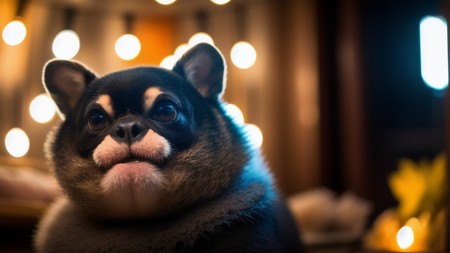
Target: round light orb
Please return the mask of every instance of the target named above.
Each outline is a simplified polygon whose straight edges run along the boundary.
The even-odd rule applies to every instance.
[[[188,44],[184,43],[180,45],[175,49],[175,50],[174,54],[177,59],[180,59],[183,55],[183,54],[187,52],[189,48]]]
[[[239,68],[242,69],[247,69],[253,66],[256,61],[257,55],[256,51],[253,46],[249,43],[244,41],[239,41],[241,42],[238,42],[232,47],[231,52],[231,59],[234,65]]]
[[[404,250],[410,247],[414,242],[414,233],[411,227],[407,226],[402,226],[404,227],[400,228],[398,232],[396,237],[397,243],[400,249]]]
[[[2,34],[3,39],[5,43],[11,46],[15,46],[20,44],[21,43],[22,43],[26,36],[27,32],[26,25],[25,27],[24,23],[18,20],[14,20],[7,24],[4,28]]]
[[[191,36],[192,37],[188,40],[188,44],[189,48],[190,48],[200,43],[207,43],[213,45],[214,45],[214,42],[212,38],[209,34],[203,32],[199,32]]]
[[[262,132],[259,127],[253,124],[246,124],[244,128],[244,130],[248,137],[252,146],[256,148],[260,148],[262,146],[263,140],[263,136]]]
[[[33,99],[30,104],[29,111],[31,116],[36,122],[41,123],[46,123],[50,121],[53,117],[55,114],[56,110],[55,105],[53,101],[48,95],[43,93],[44,94],[40,94]]]
[[[63,30],[57,34],[54,40],[52,45],[52,49],[53,53],[56,58],[65,59],[71,59],[76,56],[80,48],[80,41],[78,36],[74,31],[70,30]]]
[[[177,0],[156,0],[157,3],[164,5],[168,5],[172,4]]]
[[[22,129],[18,128],[12,128],[7,134],[5,138],[5,145],[6,149],[11,156],[16,157],[22,157],[28,152],[30,145],[29,139],[27,135]]]
[[[160,64],[160,67],[171,70],[174,66],[178,58],[175,58],[177,57],[173,55],[169,55],[162,60]]]
[[[227,114],[233,119],[235,123],[239,124],[243,124],[244,122],[244,117],[242,111],[236,105],[232,104],[226,104],[224,107]]]
[[[228,3],[232,0],[212,0],[210,1],[218,5],[223,5]]]
[[[141,48],[141,44],[139,40],[135,35],[131,34],[126,34],[119,37],[115,44],[115,49],[116,53],[121,59],[126,60],[131,60],[138,56],[140,52]]]

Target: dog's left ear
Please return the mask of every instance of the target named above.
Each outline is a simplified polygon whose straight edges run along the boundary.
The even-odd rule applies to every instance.
[[[75,108],[76,105],[89,83],[96,79],[97,75],[82,64],[76,61],[62,60],[57,59],[48,62],[45,66],[43,72],[43,80],[44,86],[47,92],[52,98],[58,107],[58,111],[62,119]]]
[[[173,70],[188,80],[191,85],[204,97],[210,99],[220,99],[225,88],[226,70],[224,58],[220,52],[212,45],[205,43],[200,43],[192,48],[182,56],[174,66]]]

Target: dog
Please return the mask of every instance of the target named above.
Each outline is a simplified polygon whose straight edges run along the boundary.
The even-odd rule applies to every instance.
[[[222,95],[225,88],[226,68],[224,58],[218,49],[211,45],[203,43],[192,48],[182,56],[171,70],[154,67],[138,67],[119,71],[100,77],[81,63],[68,60],[53,60],[47,63],[43,72],[44,87],[55,102],[63,122],[49,133],[46,144],[46,153],[57,179],[65,194],[52,205],[38,226],[34,241],[36,252],[284,252],[298,252],[302,250],[296,226],[274,185],[272,176],[259,151],[252,147],[242,127],[231,119],[225,110]]]

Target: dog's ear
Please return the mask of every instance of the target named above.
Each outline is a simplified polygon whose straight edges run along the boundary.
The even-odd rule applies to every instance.
[[[207,98],[216,99],[220,98],[225,88],[226,70],[225,61],[221,53],[212,45],[205,43],[200,43],[192,48],[183,55],[174,66],[173,70],[184,77],[203,97]]]
[[[67,114],[74,109],[78,101],[89,83],[90,83],[97,78],[96,74],[80,63],[74,61],[64,60],[50,60],[45,66],[43,72],[43,81],[45,89],[55,102],[58,108],[59,114],[63,120]]]

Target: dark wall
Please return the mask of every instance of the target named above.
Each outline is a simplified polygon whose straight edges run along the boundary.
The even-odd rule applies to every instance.
[[[443,150],[443,134],[444,116],[443,112],[444,92],[437,92],[426,86],[421,76],[420,63],[419,22],[425,15],[442,15],[443,1],[402,0],[394,1],[367,0],[363,1],[349,0],[321,1],[319,5],[320,76],[322,129],[322,147],[327,166],[323,168],[325,184],[338,191],[350,189],[375,202],[375,211],[379,212],[396,204],[387,184],[387,178],[392,171],[396,170],[399,159],[405,157],[417,160],[424,158],[430,159]]]
[[[417,160],[423,158],[431,158],[443,150],[443,95],[426,86],[421,77],[420,64],[419,21],[426,15],[440,15],[440,1],[403,0],[399,1],[363,1],[360,7],[361,23],[361,42],[363,54],[362,68],[364,73],[363,82],[366,88],[364,94],[367,99],[367,108],[369,132],[369,164],[372,164],[369,177],[373,179],[373,198],[383,208],[392,204],[392,200],[386,181],[388,174],[397,168],[397,163],[400,158],[405,157]]]

